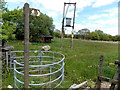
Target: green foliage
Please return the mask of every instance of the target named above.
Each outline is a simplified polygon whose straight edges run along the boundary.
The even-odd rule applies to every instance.
[[[115,35],[117,36],[113,36],[112,40],[115,41],[120,41],[120,35]]]
[[[88,37],[90,34],[90,30],[86,28],[82,29],[77,32],[78,37],[80,34],[80,38],[83,39],[88,39]]]
[[[16,25],[11,23],[7,21],[5,22],[4,22],[2,26],[2,30],[0,32],[1,33],[3,34],[0,34],[2,36],[0,36],[2,39],[3,40],[14,39],[15,38],[15,34],[12,33],[15,31],[16,27]]]
[[[62,37],[60,36],[62,35],[58,32],[54,32],[54,36],[58,38]]]
[[[1,0],[0,3],[0,11],[5,12],[9,10],[5,7],[6,3],[4,0]]]
[[[91,40],[99,40],[99,35],[95,32],[91,32],[90,35]]]
[[[23,37],[23,14],[22,9],[17,10],[17,9],[12,10],[14,11],[9,11],[5,13],[3,13],[3,21],[6,21],[11,22],[16,24],[16,28],[14,32],[16,38],[19,39],[23,39],[24,35]]]
[[[39,41],[40,34],[41,35],[53,35],[53,33],[54,27],[52,18],[51,18],[45,14],[40,13],[42,14],[38,17],[36,17],[30,16],[30,27],[29,25],[30,29],[30,41],[35,41],[35,42]],[[17,39],[19,40],[23,40],[24,38],[24,25],[23,14],[22,9],[17,10],[17,9],[12,10],[14,11],[8,11],[4,13],[3,14],[3,20],[4,22],[8,22],[11,23],[16,24],[16,28],[14,28],[11,30],[15,29],[13,30],[15,31],[11,32],[11,34],[14,33]],[[10,30],[11,28],[11,27],[7,29],[8,30]],[[6,38],[9,36],[4,37]]]
[[[105,33],[101,30],[96,30],[93,32],[91,32],[87,29],[83,29],[79,30],[75,36],[76,39],[81,39],[79,38],[84,39],[91,40],[89,39],[94,40],[108,41],[120,41],[120,35],[113,36]]]
[[[30,16],[30,41],[37,41],[41,40],[39,39],[40,35],[53,35],[53,33],[54,27],[52,18],[51,18],[45,14],[40,13],[42,14],[38,17],[36,17]]]

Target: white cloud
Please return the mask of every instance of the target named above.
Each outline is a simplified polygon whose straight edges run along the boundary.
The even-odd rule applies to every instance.
[[[69,0],[4,0],[7,2],[30,2],[38,4],[42,4],[44,7],[45,8],[49,10],[59,11],[63,11],[63,8],[64,2],[69,2]],[[77,3],[77,7],[78,9],[82,9],[87,6],[99,7],[102,6],[110,4],[114,2],[117,2],[119,0],[106,0],[108,1],[102,0],[71,0],[71,2],[76,2]]]
[[[56,17],[57,15],[61,15],[63,11],[64,2],[69,2],[69,0],[4,0],[7,2],[17,3],[16,2],[18,3],[23,2],[25,3],[26,2],[30,3],[31,1],[32,7],[35,7],[36,9],[36,7],[41,10],[42,9],[43,9],[48,12],[48,14],[52,15],[51,14],[53,13],[53,17]],[[75,2],[78,4],[76,5],[77,9],[76,15],[77,17],[77,13],[84,9],[85,7],[90,6],[96,7],[104,5],[111,4],[112,2],[119,1],[117,0],[106,0],[108,1],[100,0],[71,0],[71,2]],[[41,9],[37,7],[41,7],[42,5],[42,8]],[[72,6],[71,4],[70,8],[70,10]],[[56,12],[56,14],[54,13],[53,12]],[[70,12],[69,12],[67,13],[72,13]]]
[[[106,18],[106,15],[102,14],[103,15],[98,16],[100,15],[97,16],[97,14],[95,18],[94,16],[95,16],[94,14],[92,18],[92,16],[88,18],[92,20],[81,21],[83,22],[80,24],[75,24],[75,30],[79,30],[85,28],[87,28],[91,30],[92,31],[97,30],[95,29],[99,29],[106,33],[113,35],[117,35],[118,33],[118,17],[116,16],[111,17],[103,19],[104,18],[100,18],[101,16],[105,16]],[[110,13],[109,15],[111,15]]]
[[[112,4],[113,2],[117,2],[119,0],[105,0],[107,1],[103,0],[96,0],[93,5],[93,7],[98,7],[108,5],[108,4]]]
[[[5,2],[10,2],[14,3],[19,2],[26,2],[28,0],[5,0]]]
[[[98,14],[100,15],[94,14],[96,15],[93,15],[87,18],[91,20],[100,18],[105,17],[111,16],[108,14]]]
[[[111,28],[103,28],[102,31],[103,29],[105,33],[113,35],[113,36],[118,35],[118,27],[113,27]]]
[[[48,12],[48,16],[53,17],[51,18],[56,18],[58,14],[57,12]]]
[[[88,22],[89,23],[81,24],[75,24],[75,30],[79,30],[85,28],[87,28],[91,30],[92,31],[96,30],[94,29],[99,29],[103,27],[101,24],[97,24]]]
[[[85,24],[75,24],[75,30],[77,31],[84,28],[88,28],[91,32],[97,30],[95,29],[100,29],[101,30],[105,33],[112,35],[118,35],[118,29],[117,25],[115,26],[110,27],[106,25],[97,24],[87,23]]]
[[[104,20],[96,20],[95,23],[100,24],[105,26],[106,24],[107,26],[115,24],[118,25],[118,21],[117,17],[115,18]]]
[[[53,23],[56,27],[54,28],[61,30],[62,26],[62,22],[53,22]]]
[[[111,8],[111,9],[100,11],[102,14],[96,14],[89,17],[87,18],[90,20],[92,20],[106,17],[107,18],[117,17],[118,13],[118,8]]]

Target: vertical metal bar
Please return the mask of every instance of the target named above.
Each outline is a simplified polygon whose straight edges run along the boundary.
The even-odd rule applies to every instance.
[[[40,54],[40,65],[42,65],[42,52],[41,50],[39,56]],[[43,68],[39,67],[40,75],[42,73],[42,69]]]
[[[52,61],[54,61],[54,51],[53,54]]]
[[[11,53],[11,51],[9,52],[10,56],[10,70],[12,70],[12,61],[11,56],[12,58]]]
[[[63,74],[62,78],[62,82],[64,79],[64,60],[62,63],[63,68],[62,69],[62,76]]]
[[[6,50],[6,64],[8,70],[8,52]]]
[[[16,72],[15,71],[16,67],[16,63],[14,61],[14,88],[16,88],[16,78],[15,80],[16,76]]]
[[[30,4],[26,3],[24,5],[24,88],[28,88],[29,83],[29,79],[28,81],[29,77],[28,79],[29,75],[29,5]]]
[[[74,7],[75,5],[74,10],[73,22],[73,31],[74,29],[75,17],[76,7],[76,3],[74,3]]]
[[[50,74],[50,88],[52,88],[51,82],[52,80],[52,74]],[[50,73],[52,73],[52,66],[50,66]]]

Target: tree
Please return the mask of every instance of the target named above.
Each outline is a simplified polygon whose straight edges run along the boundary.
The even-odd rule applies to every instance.
[[[40,35],[53,35],[53,33],[54,27],[52,18],[51,18],[45,14],[41,13],[42,14],[38,17],[36,17],[30,16],[30,41],[37,41],[37,43],[40,39],[39,40]]]
[[[3,1],[5,0],[1,0],[0,3],[0,10],[3,14],[3,12],[7,12],[9,10],[5,7],[6,3],[6,2]]]
[[[7,40],[10,39],[14,38],[15,36],[16,35],[12,33],[15,31],[16,27],[16,25],[7,21],[3,23],[2,28],[2,32],[1,31],[0,33],[2,33],[2,40],[3,39]]]
[[[38,42],[39,40],[40,35],[53,35],[53,33],[54,27],[52,18],[51,18],[45,14],[41,13],[42,14],[38,17],[36,17],[30,16],[30,41],[34,41]],[[22,40],[24,39],[24,27],[23,18],[23,14],[22,9],[17,10],[17,9],[12,10],[14,11],[9,11],[5,13],[3,13],[3,21],[7,21],[11,23],[15,23],[16,24],[16,28],[14,32],[15,35],[17,39]]]
[[[101,30],[95,30],[95,31],[99,36],[99,40],[103,40],[104,36],[104,32]]]
[[[113,36],[112,39],[114,41],[120,41],[120,35],[115,35],[117,36]]]
[[[104,42],[105,41],[109,41],[109,35],[108,34],[104,34],[103,37]]]
[[[90,35],[91,40],[99,40],[99,37],[98,33],[95,32],[91,32]]]
[[[88,35],[90,34],[90,30],[86,28],[80,30],[76,33],[80,35],[82,39],[87,39]]]
[[[56,29],[54,32],[54,36],[60,38],[61,37],[60,30]]]
[[[12,10],[14,11],[9,11],[5,13],[3,13],[3,21],[6,22],[6,21],[16,24],[16,28],[13,33],[14,33],[16,38],[19,39],[23,39],[24,38],[23,25],[24,27],[23,22],[23,14],[22,9],[17,10],[17,9]]]
[[[95,30],[95,31],[99,36],[99,40],[102,40],[107,41],[111,40],[111,35],[105,33],[101,30]]]
[[[1,28],[2,26],[2,30],[0,30],[0,37],[2,41],[2,43],[8,42],[7,41],[8,39],[12,39],[16,36],[12,33],[14,32],[16,28],[16,24],[12,22],[8,22],[10,21],[8,19],[4,20],[4,15],[4,14],[8,12],[8,10],[9,9],[5,8],[5,4],[7,4],[3,1],[4,2],[0,2],[0,7],[1,7],[0,11],[1,9],[0,13],[2,14],[3,20],[1,18],[0,21],[0,25],[2,25]]]

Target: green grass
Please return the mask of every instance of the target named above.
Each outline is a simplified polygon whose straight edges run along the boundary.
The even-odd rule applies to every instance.
[[[95,82],[97,78],[98,70],[99,59],[100,55],[104,55],[104,76],[106,76],[112,78],[114,74],[115,68],[113,67],[108,67],[108,63],[111,62],[113,62],[118,59],[118,44],[112,43],[97,42],[93,42],[81,40],[76,40],[72,41],[74,42],[73,48],[70,48],[70,39],[64,39],[62,42],[62,48],[60,48],[60,39],[56,38],[54,38],[52,43],[30,43],[29,47],[31,51],[32,50],[40,50],[42,45],[50,45],[51,47],[51,51],[54,51],[59,52],[65,55],[65,78],[61,86],[59,87],[63,88],[67,88],[71,86],[71,85],[75,83],[78,84],[82,82],[87,80],[88,81],[93,82],[93,81]],[[9,41],[8,44],[14,46],[14,50],[25,50],[23,49],[24,47],[22,41],[18,41],[14,40],[16,41]],[[12,75],[14,74],[10,74],[3,83],[3,88],[7,87],[12,81],[13,84],[13,81],[9,79],[14,76]],[[9,83],[6,83],[7,82]]]

